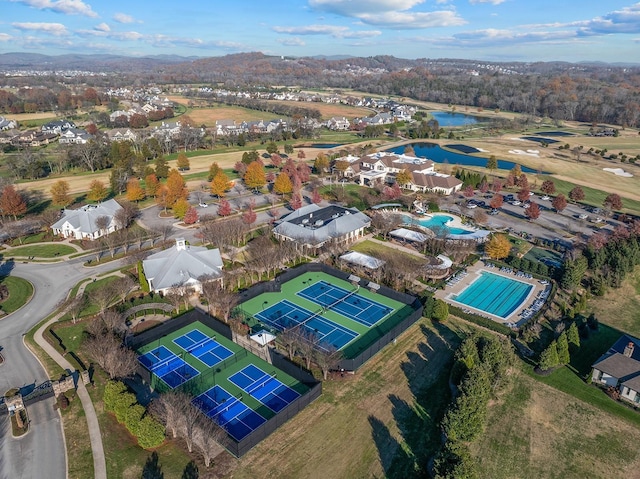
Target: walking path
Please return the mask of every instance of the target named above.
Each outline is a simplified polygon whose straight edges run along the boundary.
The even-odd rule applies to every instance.
[[[82,380],[78,380],[77,385],[77,393],[83,407],[88,427],[94,466],[94,479],[107,479],[106,464],[100,428],[96,413],[91,399]],[[46,341],[43,336],[44,331],[53,323],[57,321],[65,312],[61,312],[48,321],[39,328],[34,335],[34,339],[41,348],[65,370],[73,371],[75,368]]]

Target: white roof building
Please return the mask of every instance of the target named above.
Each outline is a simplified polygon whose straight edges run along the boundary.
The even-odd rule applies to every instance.
[[[274,229],[274,235],[281,240],[295,241],[302,245],[313,248],[319,248],[331,239],[346,243],[354,240],[364,235],[364,229],[370,225],[370,218],[356,209],[333,205],[322,207],[312,204],[303,207],[282,218],[279,223]]]
[[[76,239],[88,239],[93,240],[99,238],[104,235],[111,233],[118,229],[118,225],[115,219],[116,213],[123,208],[116,200],[111,199],[97,205],[87,205],[75,210],[64,209],[62,216],[58,221],[51,226],[54,233],[66,237],[73,237]],[[105,225],[101,229],[98,224],[101,217],[106,217]]]
[[[176,246],[152,255],[143,261],[143,269],[151,290],[165,294],[172,286],[187,285],[198,291],[202,290],[201,278],[207,277],[213,280],[222,280],[222,273],[223,263],[219,249],[210,249],[187,245],[183,238],[176,238]]]

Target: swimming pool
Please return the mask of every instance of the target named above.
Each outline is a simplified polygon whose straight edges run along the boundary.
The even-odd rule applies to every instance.
[[[474,233],[473,231],[447,226],[449,222],[453,221],[454,218],[448,215],[441,214],[437,215],[434,215],[430,218],[417,220],[408,216],[404,216],[403,222],[406,224],[411,224],[418,225],[425,228],[432,229],[442,228],[443,227],[447,229],[449,234],[462,235]]]
[[[517,309],[525,300],[534,286],[521,281],[484,271],[483,271],[478,278],[463,290],[460,294],[451,296],[451,300],[464,304],[471,307],[505,319]]]

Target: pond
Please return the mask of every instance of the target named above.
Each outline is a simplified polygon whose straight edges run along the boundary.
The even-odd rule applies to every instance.
[[[447,163],[451,165],[486,167],[487,158],[474,156],[448,151],[442,148],[437,144],[426,142],[416,142],[408,145],[403,145],[386,150],[398,154],[404,153],[405,146],[412,146],[416,157],[423,157],[438,163]],[[511,170],[516,166],[516,163],[504,160],[498,160],[498,169]],[[538,173],[538,170],[520,165],[522,172],[529,173]],[[459,150],[461,145],[452,145]]]
[[[525,136],[520,138],[523,138],[521,139],[537,142],[543,144],[550,144],[557,143],[560,141],[554,139],[542,137],[530,136]]]
[[[452,112],[436,111],[431,111],[429,112],[438,122],[441,127],[445,127],[462,126],[474,124],[480,121],[477,117],[461,113]]]
[[[326,149],[335,148],[343,146],[342,144],[336,143],[314,143],[309,146],[312,148],[317,148]]]

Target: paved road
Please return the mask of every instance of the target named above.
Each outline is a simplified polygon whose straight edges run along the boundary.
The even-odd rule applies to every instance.
[[[3,393],[11,388],[41,382],[49,378],[40,364],[23,343],[23,335],[54,310],[59,302],[66,297],[69,290],[81,279],[116,268],[118,263],[105,264],[94,269],[82,268],[83,260],[78,258],[58,264],[16,263],[10,274],[26,279],[34,285],[34,295],[31,301],[20,310],[0,320],[0,344],[5,362],[0,368],[0,391]],[[60,479],[66,478],[66,465],[64,439],[59,416],[53,409],[54,399],[49,399],[28,407],[28,411],[33,429],[28,435],[19,440],[13,439],[4,422],[0,423],[0,479],[18,478],[29,479],[43,478]]]

